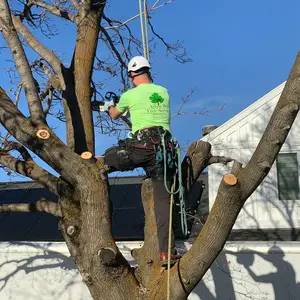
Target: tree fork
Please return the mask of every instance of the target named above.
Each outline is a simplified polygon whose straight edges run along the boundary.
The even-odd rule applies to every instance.
[[[244,203],[240,198],[240,184],[234,180],[235,176],[231,174],[228,176],[224,176],[219,188],[218,193],[215,203],[199,235],[195,241],[192,247],[183,257],[171,270],[171,299],[177,300],[182,299],[186,299],[188,295],[194,288],[198,284],[199,280],[198,273],[201,272],[201,279],[214,260],[218,255],[222,249],[225,243],[237,217]],[[165,275],[161,280],[159,288],[152,287],[151,299],[165,300],[167,279]],[[196,268],[191,266],[198,266]]]

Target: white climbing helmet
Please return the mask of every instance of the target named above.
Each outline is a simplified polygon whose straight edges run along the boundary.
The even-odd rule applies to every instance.
[[[151,68],[150,64],[146,58],[142,56],[135,56],[135,57],[131,59],[128,65],[128,73],[131,72],[135,72],[143,68]]]

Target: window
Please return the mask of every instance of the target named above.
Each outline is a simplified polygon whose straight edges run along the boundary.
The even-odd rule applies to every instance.
[[[277,158],[277,168],[278,188],[279,200],[295,200],[300,199],[299,194],[298,166],[297,155],[296,153],[285,153],[283,154],[279,154]]]

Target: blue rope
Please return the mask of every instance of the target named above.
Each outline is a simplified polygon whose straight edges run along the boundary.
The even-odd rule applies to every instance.
[[[165,142],[165,138],[166,132],[164,132],[161,137],[163,151],[164,169],[164,184],[167,191],[170,195],[175,195],[179,193],[179,202],[181,218],[181,227],[183,235],[185,238],[188,234],[187,219],[185,207],[184,190],[184,188],[182,184],[182,179],[181,158],[181,150],[177,141],[175,145],[177,161],[178,175],[179,186],[178,187],[176,191],[175,187],[176,189],[176,173],[175,171],[174,178],[173,187],[173,191],[169,190],[167,182],[167,152]]]

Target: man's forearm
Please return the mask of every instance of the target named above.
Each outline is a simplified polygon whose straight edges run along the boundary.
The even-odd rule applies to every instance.
[[[118,110],[116,106],[111,106],[108,111],[111,118],[114,120],[118,119],[121,115],[122,113]]]

